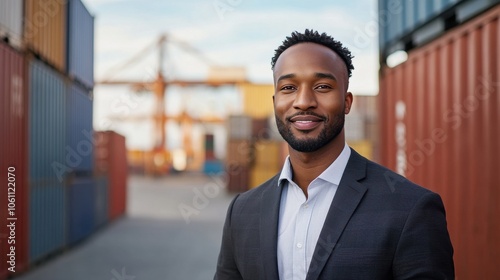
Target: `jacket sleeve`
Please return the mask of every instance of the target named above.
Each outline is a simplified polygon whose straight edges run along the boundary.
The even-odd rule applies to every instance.
[[[428,193],[421,197],[409,214],[399,240],[393,264],[393,271],[394,279],[454,279],[453,250],[447,228],[444,206],[440,196],[434,193]]]
[[[234,251],[233,240],[231,225],[231,218],[234,204],[238,197],[238,194],[233,200],[229,206],[228,209],[225,222],[223,229],[222,242],[217,264],[216,272],[213,280],[234,280],[243,279],[238,269],[235,258]]]

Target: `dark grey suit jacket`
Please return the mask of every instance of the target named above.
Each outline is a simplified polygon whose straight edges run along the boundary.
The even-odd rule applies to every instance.
[[[444,207],[439,195],[416,185],[399,175],[381,166],[366,159],[353,150],[328,213],[307,274],[307,280],[322,279],[454,279],[453,248],[448,234]],[[229,207],[224,227],[222,244],[214,279],[222,280],[253,279],[251,280],[279,279],[277,261],[277,236],[280,201],[282,186],[278,186],[278,175],[258,187],[237,196]]]

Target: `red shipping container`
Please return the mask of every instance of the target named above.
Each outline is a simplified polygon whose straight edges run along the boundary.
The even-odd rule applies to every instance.
[[[124,214],[126,210],[127,192],[127,186],[128,168],[127,161],[126,140],[124,136],[112,131],[95,132],[95,170],[97,175],[104,175],[108,177],[109,187],[108,193],[109,203],[109,219],[111,220],[115,219]]]
[[[380,84],[381,140],[381,162],[419,184],[438,192],[442,197],[446,208],[448,227],[455,251],[455,267],[457,279],[496,279],[500,273],[500,222],[500,190],[497,177],[497,161],[500,155],[500,55],[500,4],[482,15],[454,29],[423,47],[410,51],[407,61],[393,69],[382,67]]]
[[[0,138],[0,180],[4,187],[0,189],[0,279],[6,278],[9,273],[8,269],[11,265],[6,262],[12,259],[6,255],[11,254],[11,246],[15,246],[15,274],[26,268],[28,259],[28,207],[27,166],[27,109],[27,70],[25,59],[18,53],[0,41],[0,130],[3,134]],[[11,222],[15,224],[15,229],[7,227]],[[9,215],[11,205],[14,216]],[[8,220],[8,218],[15,218],[18,220]]]

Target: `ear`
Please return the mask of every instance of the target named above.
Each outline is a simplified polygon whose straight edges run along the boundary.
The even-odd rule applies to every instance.
[[[353,100],[353,94],[351,92],[347,92],[344,99],[345,105],[344,114],[348,115],[350,111],[352,106]]]

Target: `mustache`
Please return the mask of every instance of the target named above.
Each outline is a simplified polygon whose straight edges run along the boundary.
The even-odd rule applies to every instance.
[[[307,112],[298,112],[290,116],[286,117],[287,122],[288,121],[291,121],[291,118],[301,115],[301,116],[306,115],[314,116],[324,121],[328,118],[325,117],[320,115],[313,112],[305,111]]]

